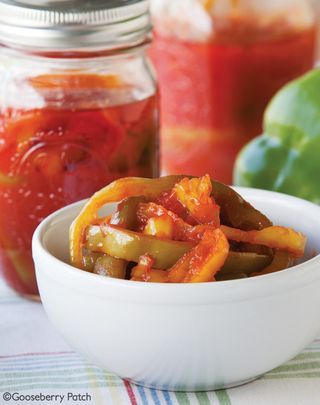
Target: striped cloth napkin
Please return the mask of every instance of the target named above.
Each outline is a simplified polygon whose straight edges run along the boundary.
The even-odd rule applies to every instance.
[[[91,364],[70,349],[47,320],[41,304],[26,301],[9,291],[0,280],[0,405],[11,404],[25,405],[32,404],[50,405],[61,404],[106,405],[188,405],[192,404],[205,405],[213,404],[222,405],[320,405],[320,338],[314,342],[293,360],[251,383],[240,387],[212,392],[187,393],[159,391],[145,388],[126,382],[114,375],[106,372]]]

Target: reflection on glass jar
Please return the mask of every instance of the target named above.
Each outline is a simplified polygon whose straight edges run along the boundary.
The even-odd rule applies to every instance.
[[[315,27],[313,15],[308,3],[301,0],[152,0],[152,8],[154,23],[154,40],[151,50],[151,56],[158,73],[162,100],[161,104],[162,116],[162,167],[165,173],[186,173],[196,175],[207,173],[216,178],[227,183],[231,183],[233,165],[236,154],[245,143],[261,132],[263,112],[268,102],[275,92],[287,82],[304,73],[313,66],[315,49]]]
[[[34,229],[44,217],[60,207],[90,196],[96,191],[118,177],[133,176],[153,177],[158,175],[158,101],[156,84],[149,70],[145,55],[149,29],[145,19],[139,36],[130,42],[119,43],[116,36],[110,44],[100,43],[99,48],[90,46],[82,39],[85,49],[76,50],[64,49],[68,39],[74,45],[75,38],[64,39],[64,43],[52,43],[53,38],[47,38],[47,42],[31,48],[22,43],[12,45],[12,37],[9,44],[0,50],[0,219],[0,265],[8,284],[20,293],[27,295],[37,295],[37,289],[31,253],[31,240]],[[111,22],[105,21],[106,34]],[[144,4],[145,17],[148,9]]]

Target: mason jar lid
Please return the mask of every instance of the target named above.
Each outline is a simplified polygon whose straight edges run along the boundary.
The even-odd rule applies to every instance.
[[[148,0],[53,0],[49,1],[23,0],[0,0],[0,43],[8,46],[41,50],[60,50],[105,49],[124,46],[143,42],[151,31],[151,26]]]

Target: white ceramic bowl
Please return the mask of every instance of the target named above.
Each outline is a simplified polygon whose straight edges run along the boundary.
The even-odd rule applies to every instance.
[[[212,283],[190,284],[150,284],[107,278],[79,270],[68,264],[68,227],[83,205],[80,201],[53,214],[41,223],[34,235],[33,250],[38,283],[43,304],[50,319],[71,346],[97,365],[135,383],[166,390],[208,390],[237,385],[255,378],[278,366],[293,357],[315,338],[320,329],[320,255],[290,269],[273,274],[253,278]],[[308,235],[307,257],[311,257],[320,248],[320,207],[300,199],[272,192],[250,189],[239,189],[241,194],[277,224],[293,227]]]

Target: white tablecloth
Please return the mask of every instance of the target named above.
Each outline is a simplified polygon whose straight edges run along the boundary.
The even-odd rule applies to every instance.
[[[188,393],[172,393],[147,389],[130,384],[111,374],[105,372],[84,360],[67,345],[49,322],[40,303],[36,303],[24,300],[8,290],[0,280],[0,404],[51,404],[118,405],[163,405],[188,405],[192,404],[205,405],[211,404],[228,405],[320,405],[320,339],[314,342],[293,360],[252,383],[240,387],[214,392]]]

